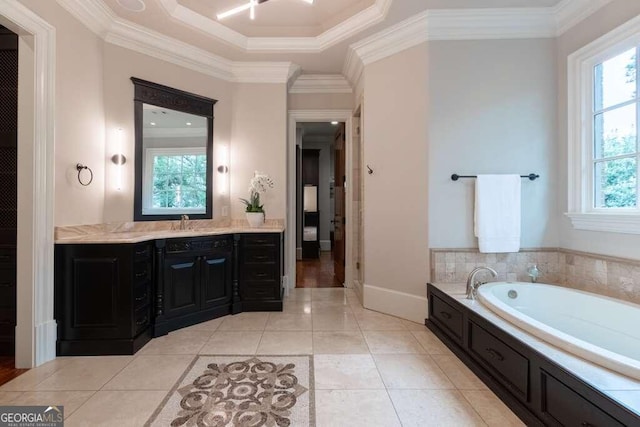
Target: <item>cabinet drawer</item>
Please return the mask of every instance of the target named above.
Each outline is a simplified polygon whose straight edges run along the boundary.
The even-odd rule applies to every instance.
[[[279,234],[272,233],[274,234],[250,234],[244,235],[243,240],[243,246],[247,247],[250,246],[277,246],[279,239]]]
[[[143,307],[148,306],[151,300],[151,295],[149,283],[145,283],[136,286],[134,290],[134,311],[136,311]]]
[[[456,341],[460,343],[462,342],[463,327],[463,319],[461,311],[453,307],[435,295],[431,295],[432,300],[431,305],[432,310],[430,315],[446,328],[445,329]]]
[[[148,306],[142,309],[135,312],[134,321],[134,335],[138,334],[148,327],[150,323],[150,310]]]
[[[152,267],[150,263],[146,262],[139,262],[134,264],[134,283],[138,283],[151,280]]]
[[[243,280],[250,281],[270,281],[272,282],[277,280],[277,270],[273,264],[256,264],[244,268],[241,273]]]
[[[598,407],[566,385],[545,371],[541,369],[541,409],[546,421],[550,425],[577,426],[606,427],[622,427],[623,425]]]
[[[251,300],[278,299],[280,298],[280,288],[277,282],[248,282],[242,286],[240,291],[242,299]]]
[[[146,244],[148,245],[138,245],[134,247],[134,258],[137,260],[146,260],[151,258],[152,253],[152,249],[151,245]]]
[[[267,249],[262,247],[251,247],[243,249],[243,258],[245,263],[275,263],[276,259],[276,250]]]
[[[493,375],[497,378],[516,395],[520,396],[523,400],[528,401],[529,395],[528,391],[529,365],[529,360],[498,338],[473,322],[469,322],[469,348],[472,354],[484,364],[489,366]]]

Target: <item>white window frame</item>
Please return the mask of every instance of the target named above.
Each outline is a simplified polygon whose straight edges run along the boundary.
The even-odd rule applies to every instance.
[[[152,208],[153,186],[153,157],[160,155],[168,156],[187,155],[206,155],[206,147],[176,147],[172,148],[146,148],[144,151],[144,176],[142,192],[142,215],[155,215],[162,214],[166,215],[179,214],[202,214],[206,213],[206,206],[199,208]]]
[[[634,209],[594,208],[593,201],[593,113],[594,66],[634,47],[640,46],[640,16],[631,20],[568,56],[568,210],[566,214],[575,229],[633,234],[640,234],[640,205]]]

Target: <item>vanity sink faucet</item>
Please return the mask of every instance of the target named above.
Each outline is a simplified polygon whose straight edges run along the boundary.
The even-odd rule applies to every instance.
[[[476,281],[475,276],[482,271],[486,271],[490,272],[493,277],[497,277],[497,273],[493,268],[481,266],[476,268],[472,270],[468,277],[466,287],[466,297],[471,300],[475,300],[476,295],[478,287],[482,285],[484,282]]]
[[[182,216],[181,214],[180,226],[180,230],[186,230],[187,222],[189,220],[189,216],[185,214],[183,214]]]

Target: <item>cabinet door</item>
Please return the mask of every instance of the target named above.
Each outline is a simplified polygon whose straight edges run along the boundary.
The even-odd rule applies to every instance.
[[[227,304],[231,301],[232,293],[232,265],[230,253],[222,252],[201,257],[202,275],[202,308],[205,309]]]
[[[200,300],[201,296],[200,281],[200,257],[192,256],[170,256],[165,259],[165,270],[164,274],[165,292],[165,314],[167,318],[175,317],[194,312],[200,310]]]
[[[57,276],[55,285],[56,303],[55,310],[59,328],[59,339],[66,340],[109,339],[130,338],[131,306],[130,284],[132,273],[131,262],[128,250],[120,245],[62,245],[56,248],[56,261]]]

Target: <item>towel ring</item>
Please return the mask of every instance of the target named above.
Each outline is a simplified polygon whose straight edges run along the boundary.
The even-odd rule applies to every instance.
[[[76,169],[78,173],[77,177],[80,184],[84,186],[88,186],[92,183],[93,179],[93,174],[92,169],[87,166],[80,163],[76,163]],[[84,183],[81,178],[81,172],[84,170],[88,170],[90,174],[90,177],[87,183]]]

